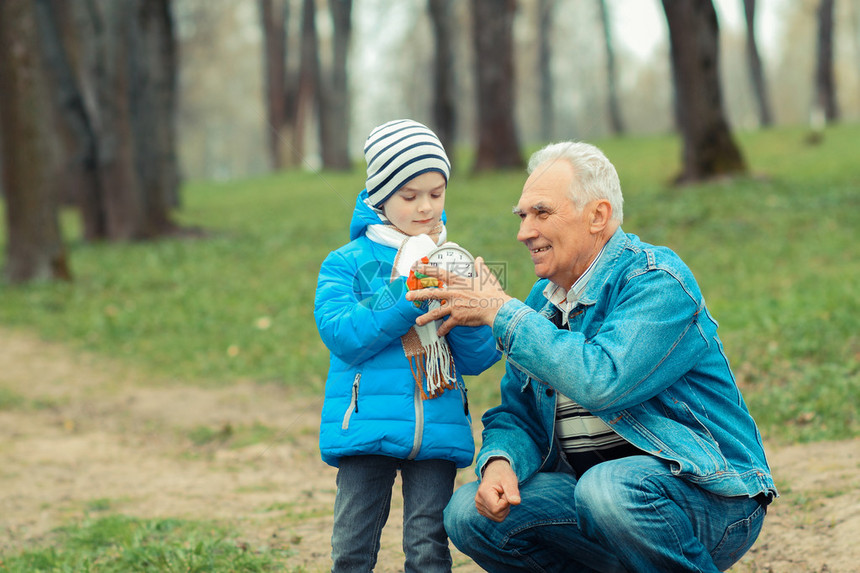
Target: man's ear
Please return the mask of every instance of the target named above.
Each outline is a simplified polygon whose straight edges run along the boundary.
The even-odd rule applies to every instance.
[[[595,234],[603,232],[610,222],[612,215],[612,207],[608,200],[602,199],[596,202],[591,212],[590,231]]]

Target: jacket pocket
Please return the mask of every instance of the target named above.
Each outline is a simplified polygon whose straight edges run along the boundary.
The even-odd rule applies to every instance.
[[[358,400],[361,372],[357,372],[352,385],[350,403],[345,413],[342,424],[342,430],[346,430],[349,428],[349,424],[352,414],[358,412]]]

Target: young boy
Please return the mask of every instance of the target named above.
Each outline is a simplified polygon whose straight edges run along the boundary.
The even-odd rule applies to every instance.
[[[450,572],[451,558],[441,516],[453,490],[456,469],[472,464],[474,448],[463,376],[478,374],[500,359],[489,327],[453,329],[445,338],[437,339],[434,325],[416,328],[415,319],[425,311],[405,299],[406,277],[413,263],[446,241],[444,205],[450,163],[435,133],[413,120],[396,120],[373,129],[366,142],[367,186],[358,197],[350,228],[350,243],[329,254],[321,266],[315,301],[315,318],[322,339],[331,352],[320,433],[321,458],[338,469],[332,545],[333,573],[374,570],[382,531],[389,512],[392,488],[397,470],[401,471],[404,505],[403,547],[406,555],[405,572]]]

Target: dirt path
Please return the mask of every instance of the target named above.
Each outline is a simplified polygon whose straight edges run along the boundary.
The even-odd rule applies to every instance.
[[[21,333],[0,329],[0,396],[19,396],[19,403],[0,412],[0,553],[51,542],[53,528],[101,513],[120,513],[141,517],[172,517],[227,521],[242,533],[237,541],[253,547],[272,546],[294,550],[284,568],[303,566],[310,572],[327,571],[335,472],[319,460],[316,441],[320,401],[296,397],[281,388],[248,384],[212,389],[148,380],[126,367],[89,356],[76,356],[60,345],[48,344]],[[732,572],[860,572],[860,440],[771,448],[770,457],[783,497],[772,506],[763,534],[754,548]],[[277,430],[274,438],[242,448],[194,444],[189,435],[200,428],[235,434],[256,424]],[[391,521],[386,528],[377,572],[401,571],[399,497],[395,491]],[[455,571],[465,573],[481,570],[455,550]],[[461,483],[473,479],[466,470],[459,477]]]

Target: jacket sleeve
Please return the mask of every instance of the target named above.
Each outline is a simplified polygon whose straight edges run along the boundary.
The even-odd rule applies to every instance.
[[[493,365],[501,358],[501,352],[497,349],[490,326],[472,327],[458,326],[451,330],[445,337],[451,349],[457,370],[461,375],[475,375],[479,374]]]
[[[557,454],[550,444],[550,437],[543,425],[547,415],[550,422],[554,419],[551,411],[554,407],[554,401],[548,397],[541,405],[537,399],[534,384],[508,364],[501,382],[501,404],[486,411],[482,418],[483,429],[482,438],[482,446],[477,456],[475,470],[479,480],[484,467],[491,458],[500,457],[508,460],[521,483],[527,480],[540,470],[545,463],[551,467],[555,464],[554,459],[545,459]]]
[[[355,364],[366,360],[406,333],[423,311],[405,298],[406,287],[404,278],[394,280],[360,301],[353,287],[357,273],[354,261],[335,250],[326,258],[321,267],[316,293],[314,315],[321,338],[332,353],[345,362]]]
[[[676,382],[695,365],[708,348],[708,342],[697,322],[704,309],[704,302],[688,290],[671,271],[654,268],[632,277],[613,295],[616,299],[596,334],[589,339],[582,333],[558,329],[532,309],[517,300],[502,306],[494,324],[494,335],[500,340],[509,361],[529,376],[549,384],[593,413],[613,412],[639,404],[653,397]]]

